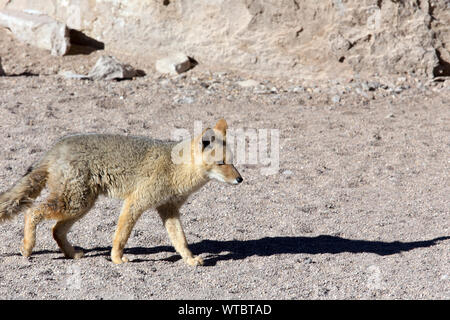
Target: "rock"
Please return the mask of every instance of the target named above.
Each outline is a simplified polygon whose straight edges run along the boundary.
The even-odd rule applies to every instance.
[[[260,82],[250,79],[249,80],[239,81],[236,83],[240,86],[244,88],[256,87],[257,86],[261,83],[258,83]]]
[[[296,86],[288,88],[288,92],[297,93],[303,92],[306,90],[301,86]]]
[[[184,72],[192,68],[191,59],[183,53],[177,53],[165,58],[157,60],[155,64],[156,70],[161,73],[166,74],[176,75]]]
[[[361,84],[361,88],[366,91],[369,91],[369,87],[367,82],[362,82]]]
[[[35,13],[27,13],[14,10],[6,10],[0,10],[0,26],[8,28],[14,35],[19,40],[39,48],[50,50],[52,55],[61,56],[67,53],[70,47],[70,42],[69,31],[65,24],[57,21],[47,15]]]
[[[216,72],[215,75],[216,76],[219,78],[222,78],[224,77],[229,73],[225,72]]]
[[[376,140],[381,140],[382,139],[380,134],[378,133],[374,133],[372,137]]]
[[[332,53],[336,58],[339,61],[344,61],[347,54],[347,52],[352,46],[349,40],[345,39],[341,34],[331,34],[329,37],[329,43],[330,49]]]
[[[374,91],[380,88],[381,87],[383,86],[378,82],[373,81],[369,81],[368,83],[367,81],[368,90],[370,91]]]
[[[397,80],[397,84],[401,84],[405,82],[406,82],[407,78],[406,80],[406,77],[398,77]]]
[[[193,97],[189,96],[175,96],[174,98],[174,102],[178,104],[191,104],[195,102],[195,99]]]
[[[372,81],[365,81],[361,82],[361,88],[366,91],[375,91],[379,89],[380,88],[385,88],[386,86],[379,83],[380,82]]]
[[[311,258],[307,257],[306,256],[303,260],[303,263],[308,264],[313,264],[315,263]]]
[[[100,57],[97,61],[94,67],[92,68],[87,77],[93,80],[102,80],[125,79],[130,79],[136,76],[137,72],[131,65],[125,64],[120,63],[117,59],[112,56],[105,55]]]
[[[364,91],[357,87],[356,86],[355,90],[357,94],[361,95],[366,98],[369,98],[369,95]]]
[[[162,86],[166,86],[170,85],[170,80],[168,79],[164,79],[162,80],[158,83]]]
[[[331,100],[332,100],[333,103],[336,104],[340,102],[341,101],[341,97],[338,95],[334,95]]]
[[[62,71],[58,74],[66,78],[71,79],[91,79],[88,76],[80,74],[76,74],[71,71]]]
[[[397,94],[399,94],[403,91],[403,87],[401,86],[396,87],[394,88],[394,92]]]
[[[126,79],[130,79],[136,76],[140,76],[139,72],[129,65],[120,63],[115,57],[106,55],[99,58],[94,66],[91,70],[88,75],[76,74],[71,71],[63,71],[59,73],[61,75],[67,78],[76,79],[101,80],[109,80]]]

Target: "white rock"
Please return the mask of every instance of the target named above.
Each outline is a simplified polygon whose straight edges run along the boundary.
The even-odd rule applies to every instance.
[[[340,102],[341,101],[341,97],[338,95],[334,95],[331,99],[334,104],[335,102],[335,104]]]
[[[57,21],[46,15],[42,14],[27,13],[14,10],[5,9],[0,11],[0,26],[8,28],[14,35],[19,40],[39,48],[50,50],[52,55],[60,56],[66,54],[70,47],[70,42],[69,31],[65,24]]]
[[[133,78],[139,74],[134,68],[127,64],[123,64],[113,57],[105,55],[99,58],[94,66],[91,70],[88,75],[76,74],[71,71],[63,71],[58,73],[66,78],[77,79],[100,80],[127,79]]]
[[[239,81],[236,83],[240,86],[244,88],[255,87],[259,85],[260,83],[257,81],[250,79],[249,80]]]
[[[174,98],[174,102],[178,104],[191,104],[195,102],[195,99],[193,97],[187,96],[175,96]]]
[[[169,74],[176,75],[184,72],[188,70],[192,67],[189,57],[182,53],[177,53],[165,58],[157,60],[155,64],[156,70],[161,73],[165,74]]]
[[[91,79],[88,76],[80,74],[75,74],[74,72],[70,71],[62,71],[58,73],[58,74],[66,78],[73,79]]]
[[[288,92],[298,93],[303,92],[306,90],[301,86],[295,86],[293,87],[288,88]]]
[[[136,74],[136,70],[128,64],[123,64],[113,57],[105,55],[99,58],[94,66],[89,73],[88,77],[93,80],[101,80],[124,79],[128,79],[133,78]]]

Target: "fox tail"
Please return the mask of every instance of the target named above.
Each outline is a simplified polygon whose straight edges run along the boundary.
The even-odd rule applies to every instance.
[[[13,186],[8,190],[0,194],[0,223],[10,220],[23,210],[30,207],[34,199],[39,196],[46,183],[48,174],[47,167],[43,165],[41,165],[34,168],[30,167],[25,175]]]

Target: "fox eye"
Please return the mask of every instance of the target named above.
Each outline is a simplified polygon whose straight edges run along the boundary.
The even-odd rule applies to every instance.
[[[210,145],[210,141],[206,140],[202,140],[202,148],[204,149]]]
[[[225,165],[224,161],[219,161],[215,163],[220,166],[222,165]]]

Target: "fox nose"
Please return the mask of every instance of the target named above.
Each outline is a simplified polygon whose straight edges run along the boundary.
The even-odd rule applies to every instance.
[[[238,177],[237,179],[236,177],[236,182],[239,183],[240,183],[244,180],[243,179],[242,177]]]

